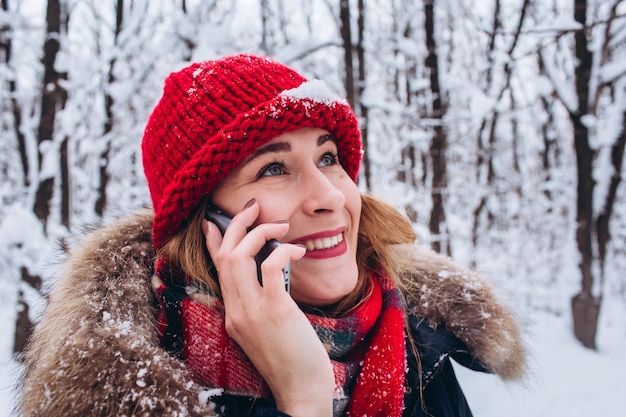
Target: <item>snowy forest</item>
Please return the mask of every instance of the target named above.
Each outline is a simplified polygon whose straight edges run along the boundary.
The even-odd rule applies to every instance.
[[[420,242],[478,271],[512,302],[519,313],[538,310],[569,319],[574,337],[586,348],[595,349],[601,314],[626,315],[626,184],[622,181],[626,128],[626,0],[2,0],[0,19],[0,261],[0,318],[11,330],[12,355],[18,356],[44,305],[55,272],[65,253],[87,230],[151,204],[141,165],[140,144],[145,123],[160,94],[166,74],[194,62],[241,51],[272,56],[312,78],[322,79],[350,102],[360,119],[365,151],[359,182],[361,190],[382,196],[406,213],[414,225]]]

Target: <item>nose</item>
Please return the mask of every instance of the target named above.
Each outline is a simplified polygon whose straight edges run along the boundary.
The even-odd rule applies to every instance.
[[[307,215],[314,215],[329,212],[334,212],[339,210],[345,205],[346,197],[342,190],[338,186],[336,179],[332,173],[328,177],[323,171],[316,167],[312,167],[302,172],[302,179],[300,187],[302,198],[302,207]]]

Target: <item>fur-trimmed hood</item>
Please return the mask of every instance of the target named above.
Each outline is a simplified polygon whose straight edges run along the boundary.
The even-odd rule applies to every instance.
[[[36,327],[25,355],[20,404],[20,415],[53,417],[60,416],[121,416],[125,415],[146,416],[209,416],[214,412],[206,400],[210,394],[193,382],[183,363],[166,352],[159,345],[154,297],[150,283],[155,254],[151,239],[152,212],[144,209],[125,220],[95,231],[74,251],[61,271],[44,316]],[[461,270],[445,258],[427,251],[414,252],[416,269],[411,272],[415,280],[415,290],[407,295],[411,313],[428,320],[432,326],[442,325],[468,345],[474,354],[487,368],[505,379],[514,379],[522,376],[525,362],[525,355],[518,328],[510,312],[494,298],[488,287],[475,276]]]
[[[497,300],[488,284],[475,273],[461,268],[453,263],[450,259],[429,250],[417,249],[413,246],[410,250],[413,268],[410,272],[412,279],[412,290],[406,293],[409,309],[409,313],[428,321],[431,327],[443,325],[450,332],[465,343],[470,349],[473,355],[477,359],[491,372],[506,380],[518,380],[523,377],[526,367],[526,350],[521,338],[520,330],[515,317],[508,307]]]

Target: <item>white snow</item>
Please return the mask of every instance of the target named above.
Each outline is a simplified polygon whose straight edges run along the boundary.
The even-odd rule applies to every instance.
[[[534,314],[527,335],[531,351],[529,375],[523,384],[505,383],[490,375],[469,371],[459,366],[454,366],[471,408],[476,417],[503,417],[549,416],[553,417],[614,416],[623,415],[624,407],[623,394],[626,390],[626,358],[623,353],[626,348],[626,327],[608,324],[602,328],[598,336],[598,351],[593,351],[585,348],[573,338],[569,320],[545,314]]]
[[[341,98],[330,90],[326,83],[320,80],[312,80],[303,83],[299,86],[293,89],[283,91],[280,95],[286,97],[297,99],[308,99],[320,103],[326,104],[341,103],[345,103],[345,100]]]

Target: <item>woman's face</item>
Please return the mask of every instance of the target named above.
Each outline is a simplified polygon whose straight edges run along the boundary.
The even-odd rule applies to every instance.
[[[356,256],[359,223],[361,211],[361,198],[358,188],[339,163],[335,138],[326,131],[318,128],[303,128],[277,137],[258,149],[255,153],[230,173],[213,191],[212,200],[215,205],[230,213],[237,213],[250,199],[255,198],[261,210],[256,223],[267,223],[288,220],[289,230],[282,242],[305,245],[308,250],[302,259],[291,262],[291,295],[297,302],[313,306],[325,306],[335,303],[355,288],[358,276]]]

